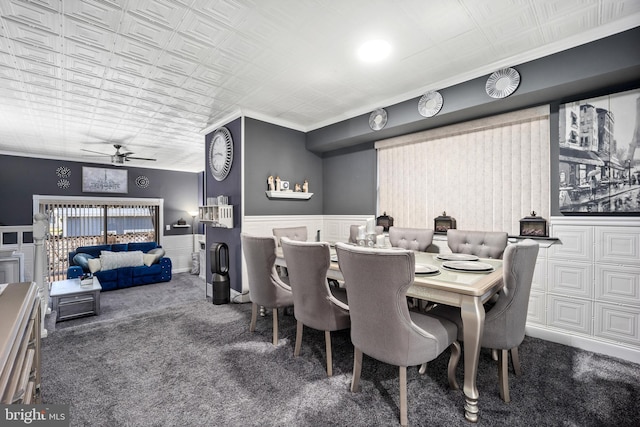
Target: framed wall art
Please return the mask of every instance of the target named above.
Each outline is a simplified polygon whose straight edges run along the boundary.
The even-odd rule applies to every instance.
[[[108,193],[128,193],[128,181],[127,170],[119,169],[83,167],[82,180],[82,191],[85,192]]]
[[[640,213],[640,151],[637,146],[640,138],[640,89],[560,105],[559,113],[559,205],[561,213],[608,214],[629,214]]]

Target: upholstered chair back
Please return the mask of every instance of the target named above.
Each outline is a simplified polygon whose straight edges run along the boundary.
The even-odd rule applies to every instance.
[[[529,300],[534,271],[540,245],[531,239],[527,239],[520,243],[509,245],[504,252],[503,271],[503,287],[495,304],[486,314],[482,346],[494,349],[511,349],[520,345],[524,339]]]
[[[383,362],[399,366],[419,365],[427,361],[434,359],[454,341],[457,334],[457,327],[452,323],[435,321],[429,325],[429,330],[419,327],[411,320],[405,293],[414,280],[415,262],[414,252],[388,249],[375,249],[337,243],[336,247],[340,268],[347,284],[347,292],[351,321],[351,337],[353,345],[366,354]]]
[[[496,232],[474,231],[452,229],[447,230],[447,242],[449,247],[453,253],[459,253],[476,255],[481,258],[486,258],[501,259],[507,246],[508,234],[505,232]]]
[[[391,246],[400,248],[423,252],[426,252],[428,248],[432,243],[434,233],[433,229],[411,228],[394,227],[389,227],[389,239]]]
[[[241,236],[242,248],[246,261],[250,300],[254,303],[266,307],[284,307],[292,304],[293,298],[291,294],[290,287],[280,279],[275,269],[276,249],[276,239],[273,237],[264,237],[252,236],[242,232]]]
[[[298,226],[300,227],[295,227],[273,228],[272,231],[274,236],[276,237],[278,246],[282,246],[280,240],[283,237],[287,237],[292,240],[303,241],[308,241],[308,232],[306,226]]]
[[[357,243],[358,230],[359,230],[360,225],[355,224],[357,225],[351,225],[350,228],[349,243]],[[375,226],[375,234],[378,235],[382,234],[384,231],[384,227],[382,226]]]
[[[349,313],[332,302],[333,297],[327,281],[327,271],[330,266],[330,251],[329,244],[325,242],[304,242],[296,241],[282,237],[282,247],[289,274],[289,279],[293,294],[294,302],[294,312],[296,320],[301,321],[304,325],[318,330],[333,331],[350,327]]]

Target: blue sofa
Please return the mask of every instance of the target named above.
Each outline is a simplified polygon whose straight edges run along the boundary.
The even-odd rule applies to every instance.
[[[129,267],[122,267],[113,269],[96,271],[94,274],[100,282],[103,291],[118,289],[154,283],[170,281],[172,276],[172,264],[170,258],[162,256],[152,264],[148,266],[144,265]],[[101,251],[120,252],[140,251],[146,254],[155,249],[160,249],[162,247],[153,242],[138,243],[110,244],[79,247],[74,251],[68,253],[69,267],[67,273],[67,278],[74,278],[79,277],[90,272],[85,263],[84,268],[74,261],[74,259],[78,253],[89,254],[88,258],[100,258]],[[75,261],[80,261],[77,257]]]

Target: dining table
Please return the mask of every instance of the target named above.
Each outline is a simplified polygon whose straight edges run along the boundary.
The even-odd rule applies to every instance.
[[[464,409],[465,417],[468,421],[477,422],[479,418],[479,394],[476,382],[485,316],[485,310],[483,304],[502,288],[503,260],[478,258],[478,262],[492,267],[482,271],[464,271],[447,268],[451,259],[455,259],[455,254],[443,254],[414,251],[417,271],[434,271],[427,273],[416,273],[413,284],[408,288],[407,296],[434,303],[460,307],[463,327],[464,353],[464,380],[463,391],[465,398]],[[335,250],[332,244],[331,251],[331,264],[326,278],[340,281],[344,280],[338,264]],[[276,265],[287,266],[280,247],[276,251]],[[345,286],[348,293],[348,282]]]

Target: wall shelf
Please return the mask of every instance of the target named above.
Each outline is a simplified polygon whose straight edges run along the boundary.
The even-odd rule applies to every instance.
[[[198,218],[200,222],[206,223],[214,227],[233,228],[233,205],[209,205],[199,207],[199,213]]]
[[[191,226],[189,225],[173,224],[173,228],[188,228]]]
[[[297,192],[289,191],[266,191],[267,197],[271,199],[296,199],[307,200],[312,197],[314,193]]]

